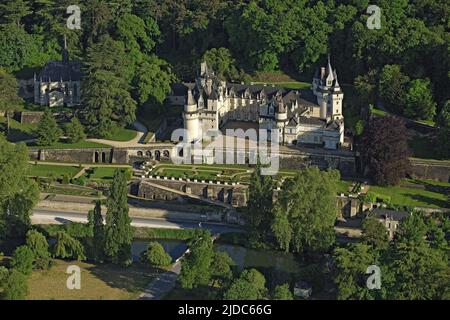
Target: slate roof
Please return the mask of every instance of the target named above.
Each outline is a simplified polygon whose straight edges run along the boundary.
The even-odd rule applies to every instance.
[[[81,69],[81,62],[74,61],[70,62],[52,61],[47,64],[41,71],[38,79],[42,79],[43,81],[47,81],[56,82],[61,80],[64,81],[80,81],[83,76]]]
[[[387,209],[381,208],[377,208],[372,211],[370,215],[371,215],[379,219],[385,219],[389,218],[396,221],[401,221],[406,218],[410,216],[410,213],[409,213],[405,211],[398,211]]]

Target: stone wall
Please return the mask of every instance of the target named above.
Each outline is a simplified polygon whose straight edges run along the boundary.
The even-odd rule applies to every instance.
[[[199,181],[175,180],[159,178],[161,179],[148,179],[153,183],[185,193],[225,203],[230,204],[236,207],[245,206],[247,202],[247,196],[246,194],[248,187],[244,185],[217,183],[211,183],[207,181]],[[145,180],[139,182],[137,190],[137,196],[141,198],[156,200],[174,200],[183,196],[177,193],[155,187],[145,182]]]
[[[450,164],[446,164],[428,163],[430,164],[424,163],[420,163],[413,160],[411,164],[411,168],[410,172],[411,176],[417,177],[421,179],[430,179],[437,180],[445,182],[450,182]]]
[[[25,112],[20,112],[16,114],[14,118],[19,122],[25,124],[37,124],[43,116],[44,112],[27,112],[23,111]]]

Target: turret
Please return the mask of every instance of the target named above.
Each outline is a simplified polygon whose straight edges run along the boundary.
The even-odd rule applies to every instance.
[[[191,142],[199,138],[199,115],[197,111],[197,103],[192,93],[192,89],[188,89],[187,94],[183,116],[185,132],[185,137],[183,138],[185,142]]]
[[[283,102],[282,98],[281,97],[277,97],[275,109],[275,119],[277,123],[277,127],[279,128],[283,128],[285,125],[286,120],[287,122],[287,109]]]

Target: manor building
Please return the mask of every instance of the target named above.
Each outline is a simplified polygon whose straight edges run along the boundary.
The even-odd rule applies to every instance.
[[[66,41],[64,41],[64,48],[62,54],[62,61],[51,61],[42,69],[38,76],[34,75],[34,103],[41,105],[45,105],[50,107],[61,106],[69,106],[79,105],[81,102],[81,77],[82,79],[81,63],[77,61],[69,61],[69,55],[67,50]]]
[[[328,149],[337,149],[344,141],[344,120],[342,111],[343,93],[339,85],[336,72],[328,59],[328,65],[317,70],[313,80],[311,89],[305,90],[288,90],[262,85],[248,85],[229,83],[218,78],[205,62],[201,63],[200,71],[194,83],[175,84],[172,88],[172,94],[168,97],[173,104],[184,104],[183,119],[188,141],[195,141],[201,139],[203,134],[209,129],[220,130],[230,121],[243,121],[256,123],[260,129],[267,129],[269,134],[274,130],[278,130],[281,142],[288,145],[303,144],[310,144],[322,146]]]

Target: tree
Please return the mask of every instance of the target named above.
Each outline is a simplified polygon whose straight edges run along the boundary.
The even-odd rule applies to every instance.
[[[276,300],[293,300],[293,295],[289,287],[289,284],[285,283],[287,284],[280,285],[275,288],[273,295],[273,299]]]
[[[213,261],[215,262],[211,264],[211,275],[214,277],[218,278],[220,280],[226,280],[231,279],[232,275],[232,271],[231,268],[234,263],[231,257],[225,252],[220,252],[214,252],[214,256]]]
[[[430,87],[430,81],[427,79],[416,79],[411,81],[406,95],[406,102],[405,115],[412,118],[416,119],[431,120],[436,113],[436,104],[433,97]]]
[[[22,99],[18,96],[19,88],[17,81],[14,76],[10,75],[4,70],[0,68],[0,110],[5,111],[7,119],[7,134],[9,134],[10,124],[10,119],[11,113],[20,109],[22,103]]]
[[[207,62],[208,66],[211,67],[220,78],[229,81],[235,81],[239,80],[239,73],[236,67],[236,62],[228,48],[213,48],[205,52],[202,58],[202,60]]]
[[[28,178],[28,152],[26,146],[20,144],[18,145],[8,143],[1,133],[0,136],[0,224],[4,230],[0,234],[0,238],[17,237],[21,237],[25,235],[30,225],[30,218],[31,210],[39,198],[39,192],[37,184]]]
[[[166,98],[167,94],[171,92],[171,85],[175,80],[175,76],[172,72],[170,65],[165,61],[159,58],[155,55],[148,56],[139,67],[137,71],[136,80],[137,95],[141,104],[145,103],[150,97],[154,103],[162,104]]]
[[[427,239],[427,235],[429,228],[425,220],[425,215],[420,212],[414,212],[401,222],[398,232],[393,245],[388,253],[389,268],[392,272],[395,280],[387,284],[387,289],[389,294],[388,299],[416,300],[429,299],[441,299],[448,284],[448,275],[450,271],[446,251],[431,246],[432,242]]]
[[[377,70],[371,70],[366,74],[357,76],[354,81],[356,91],[357,91],[360,98],[364,106],[375,103],[377,94]]]
[[[361,243],[352,244],[344,248],[339,247],[335,249],[333,255],[336,267],[336,273],[335,282],[338,288],[338,299],[342,300],[355,299],[360,300],[380,298],[384,297],[386,293],[384,284],[381,286],[382,290],[371,290],[367,288],[366,283],[368,275],[366,274],[367,268],[371,265],[380,265],[379,257],[369,245]],[[381,281],[384,283],[384,276]],[[386,275],[383,271],[381,275]]]
[[[83,83],[83,101],[86,111],[86,115],[87,127],[92,134],[101,137],[110,138],[117,127],[124,126],[132,123],[135,119],[136,103],[132,98],[128,90],[128,85],[120,78],[114,75],[111,71],[99,70],[89,75]]]
[[[189,247],[190,251],[185,257],[182,262],[181,271],[179,278],[180,283],[183,288],[189,288],[189,289],[203,285],[207,285],[211,278],[211,265],[213,262],[214,255],[212,238],[209,232],[205,231],[197,234],[190,242]]]
[[[34,267],[38,269],[45,269],[49,268],[51,261],[51,256],[49,250],[49,246],[45,236],[39,232],[34,230],[29,230],[26,236],[26,244],[29,249],[33,252],[34,258]]]
[[[13,23],[20,27],[22,18],[26,16],[31,13],[28,1],[20,0],[5,0],[0,5],[0,12],[2,13],[0,22],[3,24]]]
[[[96,201],[95,207],[93,211],[93,238],[94,256],[95,260],[101,262],[104,260],[105,240],[105,228],[103,218],[101,212],[101,201]]]
[[[249,189],[249,198],[247,206],[247,213],[245,218],[249,227],[253,237],[257,240],[262,240],[264,241],[270,231],[270,227],[273,220],[272,205],[273,207],[273,190],[274,184],[272,176],[262,175],[261,172],[261,166],[258,161],[257,166],[252,174]]]
[[[107,207],[105,233],[105,254],[115,263],[127,265],[131,264],[131,247],[132,235],[131,220],[128,214],[129,209],[127,196],[128,192],[127,183],[124,174],[121,170],[117,169],[115,172],[112,183],[109,196],[107,200]]]
[[[19,71],[25,67],[32,67],[41,65],[48,61],[51,56],[45,52],[41,41],[38,36],[27,33],[23,27],[19,27],[14,24],[0,24],[0,67],[6,69],[6,71],[11,72]]]
[[[450,158],[450,100],[447,100],[442,109],[437,120],[438,120],[439,128],[436,147],[436,153],[441,157],[445,159]]]
[[[361,240],[365,243],[372,246],[372,248],[377,249],[386,249],[389,244],[388,232],[385,226],[378,220],[374,217],[368,217],[364,219],[362,226],[362,235]]]
[[[80,261],[86,259],[83,246],[79,241],[71,236],[65,232],[59,231],[56,235],[56,241],[53,248],[53,256],[58,258],[67,259],[74,259]]]
[[[73,117],[71,121],[71,122],[66,125],[66,132],[67,142],[70,143],[77,143],[85,139],[86,137],[83,126],[77,117]]]
[[[328,249],[334,242],[334,224],[337,216],[336,207],[336,185],[339,180],[339,173],[336,171],[329,171],[325,172],[321,171],[316,167],[312,167],[300,170],[295,178],[286,180],[282,188],[284,191],[280,196],[275,206],[275,219],[272,228],[278,244],[281,248],[287,251],[291,248],[294,252],[313,251],[319,251]]]
[[[376,184],[385,186],[398,184],[400,180],[405,177],[409,167],[409,151],[407,139],[407,132],[403,121],[397,117],[391,116],[383,117],[372,117],[366,127],[361,140],[361,154],[367,170],[369,174]]]
[[[392,111],[398,114],[403,114],[403,110],[405,106],[407,88],[409,81],[409,77],[405,75],[401,72],[401,66],[397,65],[385,65],[382,70],[379,83],[379,94],[385,107]]]
[[[19,247],[15,250],[13,255],[12,266],[15,270],[19,271],[25,275],[30,275],[33,269],[33,265],[34,257],[33,251],[25,245]]]
[[[142,261],[148,263],[153,266],[160,267],[169,265],[171,263],[172,259],[165,251],[162,245],[155,241],[151,241],[153,242],[150,242],[146,250],[143,254],[141,258]]]
[[[5,300],[24,300],[28,294],[28,290],[27,279],[25,275],[18,270],[12,269],[9,274],[7,278],[6,282],[3,287],[3,291],[2,295]]]
[[[264,298],[267,294],[267,290],[265,286],[266,281],[264,275],[255,269],[251,269],[247,270],[244,270],[237,279],[234,280],[224,295],[224,300],[260,300]]]
[[[62,131],[59,127],[55,119],[50,111],[46,110],[39,122],[35,132],[36,136],[36,141],[37,145],[42,146],[50,146],[56,143],[62,135]]]

